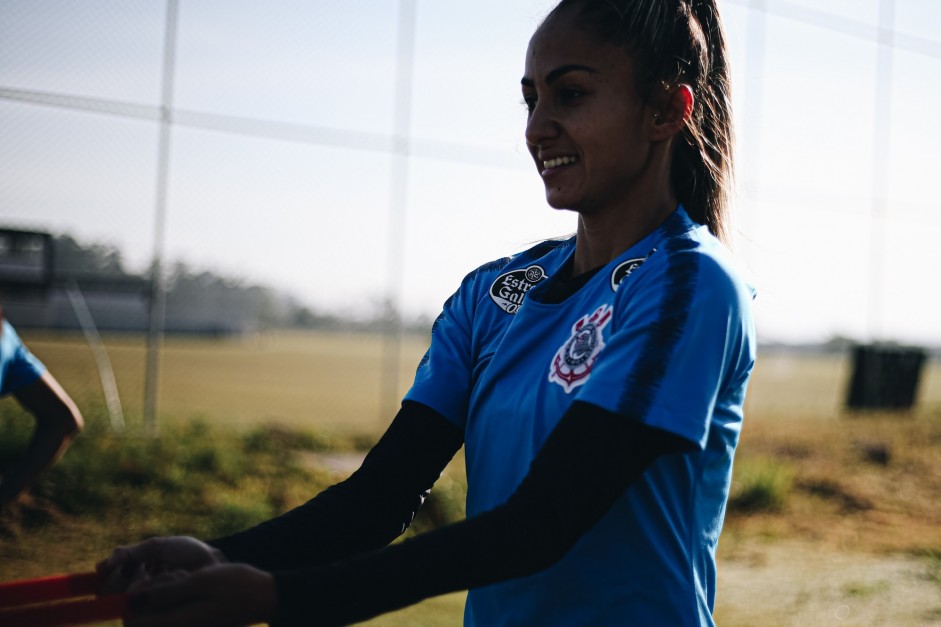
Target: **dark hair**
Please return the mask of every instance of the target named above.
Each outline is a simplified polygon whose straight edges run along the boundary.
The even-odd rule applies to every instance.
[[[633,56],[639,71],[638,88],[643,97],[648,97],[658,85],[690,84],[694,94],[694,109],[679,142],[674,145],[671,167],[671,182],[679,200],[694,220],[707,226],[722,241],[729,241],[728,209],[733,173],[732,169],[734,140],[726,41],[715,0],[562,0],[545,18],[544,24],[570,8],[578,26],[597,36],[602,42],[623,47]]]

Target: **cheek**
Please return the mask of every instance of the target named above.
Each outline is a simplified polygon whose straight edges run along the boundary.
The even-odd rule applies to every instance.
[[[632,161],[639,159],[643,159],[649,149],[650,145],[641,131],[637,126],[622,126],[617,129],[612,129],[611,134],[611,141],[613,146],[622,154],[625,159]]]

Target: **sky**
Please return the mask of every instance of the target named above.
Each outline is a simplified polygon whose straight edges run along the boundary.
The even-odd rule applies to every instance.
[[[546,206],[543,187],[525,148],[519,84],[528,37],[553,3],[546,0],[416,0],[407,159],[394,152],[399,4],[394,0],[180,0],[173,81],[168,183],[163,246],[165,258],[285,290],[317,308],[360,313],[375,305],[400,273],[401,305],[404,313],[433,315],[470,269],[544,239],[574,231],[575,215]],[[821,341],[837,334],[855,338],[941,344],[941,296],[934,273],[941,263],[941,201],[933,189],[941,122],[934,109],[941,96],[941,3],[931,0],[895,0],[891,30],[880,37],[892,47],[889,89],[877,90],[879,0],[719,0],[730,44],[738,144],[738,182],[735,198],[736,255],[758,294],[755,304],[759,335],[764,341]],[[153,0],[0,0],[0,226],[49,231],[119,246],[132,270],[145,268],[155,251],[158,125],[151,115],[160,103],[166,6]]]

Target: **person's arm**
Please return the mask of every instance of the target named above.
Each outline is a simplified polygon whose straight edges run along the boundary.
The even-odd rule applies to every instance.
[[[84,427],[83,419],[76,405],[47,370],[35,381],[17,389],[12,395],[35,418],[35,429],[26,450],[9,469],[0,483],[0,511],[13,501],[39,474],[53,465],[66,449],[75,435]]]
[[[440,414],[420,403],[406,401],[383,436],[367,455],[360,468],[346,480],[327,489],[303,505],[251,529],[227,537],[208,541],[210,545],[220,550],[229,561],[243,562],[267,570],[286,569],[328,562],[385,546],[406,530],[444,468],[463,443],[463,432]]]
[[[695,445],[684,439],[585,403],[575,402],[560,421],[533,462],[529,472],[508,502],[486,513],[391,546],[314,567],[273,572],[273,581],[263,573],[252,573],[268,611],[262,617],[283,627],[298,625],[339,625],[355,622],[420,601],[430,596],[489,584],[538,572],[559,560],[659,456],[693,450]],[[234,572],[223,566],[202,573],[198,581],[182,581],[150,587],[131,597],[140,618],[134,625],[158,625],[163,617],[172,615],[179,625],[200,624],[197,614],[189,614],[187,607],[207,604],[237,606],[256,617],[260,603],[249,597],[234,599],[223,588]]]
[[[295,568],[330,562],[384,546],[406,530],[440,473],[463,443],[463,432],[440,414],[420,403],[405,401],[387,431],[369,453],[360,468],[348,479],[327,489],[306,503],[284,514],[250,529],[223,538],[202,542],[190,537],[159,537],[116,549],[109,557],[98,564],[97,569],[108,582],[104,592],[122,591],[139,572],[162,573],[179,570],[191,572],[230,562],[238,562],[267,570]]]

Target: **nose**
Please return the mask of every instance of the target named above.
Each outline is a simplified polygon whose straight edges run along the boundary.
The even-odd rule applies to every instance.
[[[551,114],[548,107],[538,101],[527,121],[525,131],[525,138],[527,143],[531,150],[536,149],[547,141],[556,137],[559,132],[558,126]]]

